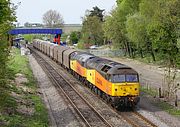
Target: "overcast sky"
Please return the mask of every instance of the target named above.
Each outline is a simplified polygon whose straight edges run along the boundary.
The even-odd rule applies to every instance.
[[[116,0],[11,0],[12,2],[16,4],[19,2],[21,2],[21,3],[16,11],[17,17],[18,22],[22,25],[26,22],[35,23],[42,23],[42,17],[44,13],[51,9],[53,10],[57,10],[63,17],[66,24],[77,24],[81,23],[81,18],[79,17],[83,17],[87,9],[91,10],[93,8],[91,7],[97,6],[101,9],[105,9],[107,13],[108,12],[116,5]]]

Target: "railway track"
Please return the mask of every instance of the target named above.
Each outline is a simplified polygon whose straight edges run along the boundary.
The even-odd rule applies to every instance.
[[[118,112],[118,114],[119,114],[129,123],[134,127],[158,127],[146,118],[137,112],[135,111],[133,112]]]
[[[85,100],[78,92],[77,90],[76,90],[72,87],[68,85],[62,85],[61,86],[63,87],[59,89],[65,89],[62,91],[64,91],[63,93],[69,92],[67,95],[72,102],[75,108],[82,119],[83,119],[87,126],[112,126],[101,116],[97,111],[92,114],[91,114],[91,111],[89,110],[95,110],[86,100],[86,102],[81,102],[80,103],[79,98],[83,98]],[[122,116],[124,120],[128,122],[128,123],[134,127],[158,127],[146,118],[137,112],[120,112],[116,110],[115,112]],[[45,61],[46,65],[42,68],[45,68],[51,72],[52,73],[50,77],[51,78],[54,80],[55,80],[56,84],[68,84],[75,83],[74,80],[70,80],[66,78],[62,77],[63,76],[57,73],[59,72],[54,72],[54,68],[50,65],[48,65],[53,63],[49,61],[47,62],[42,58],[41,57],[39,53],[36,53],[36,51],[33,52],[37,55],[34,57],[40,57],[37,59],[42,59],[41,61],[42,63],[42,60]],[[92,107],[87,110],[83,110],[87,108],[85,107],[90,107],[88,106],[82,106],[87,102],[87,104],[91,106]],[[71,91],[77,91],[75,92],[79,94],[77,96],[74,96],[74,92],[70,92],[70,90],[68,89],[74,89]],[[99,115],[102,117],[97,118],[96,116],[97,115]],[[59,80],[64,80],[63,82],[59,82]],[[79,108],[75,105],[79,105],[80,104]],[[73,99],[72,100],[71,99],[71,95]],[[51,67],[46,67],[46,66],[50,66]],[[67,88],[62,88],[65,86],[65,87]],[[43,64],[42,66],[44,66]],[[57,69],[56,67],[55,69]],[[58,78],[58,82],[57,80]],[[78,98],[78,102],[77,100]],[[95,116],[93,114],[95,114]],[[84,113],[81,113],[82,112]],[[94,122],[91,122],[92,121]]]
[[[66,98],[67,98],[69,102],[74,108],[77,113],[87,126],[92,127],[100,126],[107,127],[112,127],[102,116],[99,112],[97,112],[94,108],[84,97],[79,94],[77,90],[73,88],[73,86],[60,75],[58,73],[53,67],[34,51],[34,55],[38,62],[43,68],[51,79],[60,90],[61,88],[61,90]]]

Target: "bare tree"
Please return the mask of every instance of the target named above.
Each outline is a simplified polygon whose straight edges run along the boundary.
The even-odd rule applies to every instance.
[[[24,23],[25,28],[26,27],[29,27],[30,26],[29,22],[28,22]]]
[[[176,94],[177,96],[177,91],[180,90],[180,86],[178,82],[178,71],[176,67],[174,65],[173,67],[175,68],[171,68],[170,64],[164,71],[164,81],[162,85],[164,91],[162,92],[164,92],[164,96],[169,100],[175,99]]]
[[[60,13],[59,13],[55,10],[50,10],[46,12],[43,16],[43,22],[47,28],[48,27],[53,28],[58,27],[62,27],[64,23],[63,17],[62,17]]]

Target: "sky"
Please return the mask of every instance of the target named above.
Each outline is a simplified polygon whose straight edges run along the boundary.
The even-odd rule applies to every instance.
[[[108,13],[116,5],[116,0],[11,0],[11,2],[17,5],[18,2],[21,2],[16,12],[17,19],[20,24],[21,25],[25,25],[23,24],[27,22],[32,23],[42,23],[42,17],[44,13],[51,9],[57,11],[62,15],[65,22],[65,24],[80,24],[82,23],[81,18],[82,17],[85,15],[85,12],[88,8],[88,10],[92,10],[92,7],[97,6],[101,9],[105,9],[105,12]]]

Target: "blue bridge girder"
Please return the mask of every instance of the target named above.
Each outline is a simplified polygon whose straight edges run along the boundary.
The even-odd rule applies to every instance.
[[[16,28],[11,30],[10,29],[9,34],[13,35],[22,34],[60,34],[61,36],[62,32],[62,29],[58,28]]]

